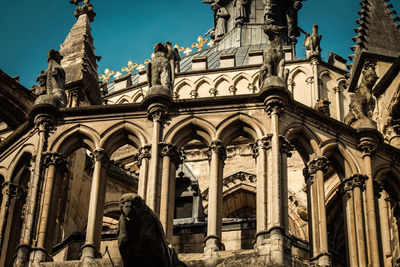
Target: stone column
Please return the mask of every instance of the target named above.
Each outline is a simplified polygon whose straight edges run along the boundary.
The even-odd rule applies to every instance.
[[[226,157],[226,152],[221,141],[219,140],[215,140],[211,142],[209,149],[210,151],[210,175],[209,192],[208,213],[207,236],[205,239],[205,244],[204,253],[209,255],[216,251],[223,250],[223,244],[221,243],[222,227],[222,189],[223,185],[222,181],[223,177],[223,163]]]
[[[3,196],[1,205],[0,220],[0,252],[3,244],[3,239],[5,231],[7,224],[8,215],[9,213],[10,203],[13,198],[19,199],[20,198],[24,198],[26,197],[27,189],[20,186],[9,181],[5,181],[2,185],[2,189],[1,192]]]
[[[47,169],[47,174],[45,180],[43,191],[44,191],[43,195],[42,210],[39,221],[39,226],[37,242],[36,248],[34,250],[34,262],[38,264],[47,260],[47,256],[52,252],[47,250],[51,248],[46,242],[49,221],[49,217],[53,196],[53,191],[54,181],[56,174],[57,169],[60,171],[65,170],[66,166],[66,159],[59,153],[47,152],[43,154],[43,164]]]
[[[267,228],[267,211],[268,209],[267,202],[267,152],[271,147],[271,141],[272,135],[269,135],[256,141],[253,147],[254,156],[253,156],[256,160],[257,177],[256,188],[256,223],[257,233],[255,238],[256,242],[255,247],[260,249],[267,244],[266,240]]]
[[[340,100],[341,101],[340,95],[341,91],[339,86],[335,87],[332,89],[335,91],[336,107],[336,119],[340,121],[342,121],[342,116],[340,102],[341,104]]]
[[[39,197],[40,186],[42,178],[42,154],[47,148],[47,141],[51,127],[50,115],[46,113],[39,113],[35,118],[35,127],[38,131],[38,143],[36,148],[35,165],[30,181],[30,186],[26,204],[26,209],[24,213],[24,222],[21,234],[20,244],[17,249],[17,256],[14,265],[20,267],[27,266],[31,250],[31,245],[33,233],[35,226],[35,219],[37,212]]]
[[[151,153],[151,145],[146,145],[139,149],[138,158],[139,175],[138,190],[138,195],[141,196],[144,201],[146,201],[146,192],[148,182],[149,162],[149,161],[151,157],[150,151]]]
[[[365,233],[366,229],[363,217],[363,206],[362,193],[365,187],[365,181],[368,177],[360,174],[356,174],[342,181],[339,189],[343,196],[343,200],[346,220],[347,240],[347,245],[349,252],[349,262],[351,267],[362,266],[367,266],[367,259],[366,240]]]
[[[159,142],[161,141],[162,129],[162,124],[163,120],[166,115],[166,109],[161,106],[153,106],[148,111],[148,117],[153,123],[153,130],[151,144],[151,155],[149,172],[149,176],[147,188],[146,199],[146,204],[154,211],[156,215],[159,215],[160,207],[159,198],[160,200],[160,195],[159,186],[161,182],[160,179],[160,172],[159,168],[160,162]]]
[[[383,267],[392,267],[392,257],[391,238],[389,220],[389,205],[388,203],[390,200],[381,183],[376,183],[376,194],[378,198],[378,204],[379,208],[378,210],[379,214],[380,230],[382,247],[383,261]]]
[[[369,248],[369,254],[370,263],[372,267],[380,267],[379,251],[379,247],[377,229],[376,219],[375,202],[374,185],[372,175],[372,167],[371,156],[375,153],[376,145],[374,138],[364,137],[360,140],[359,148],[363,153],[364,167],[365,175],[369,178],[366,182],[366,188],[365,192],[366,200],[366,216],[368,229],[367,234],[368,245],[367,249]]]
[[[320,99],[320,90],[318,72],[319,58],[317,57],[313,57],[311,58],[311,62],[313,73],[313,77],[314,89],[313,96],[314,94],[313,104],[318,100]]]
[[[103,168],[102,164],[108,164],[108,158],[103,149],[99,148],[92,152],[94,164],[93,176],[91,186],[90,198],[88,214],[86,234],[85,244],[82,247],[82,251],[81,260],[85,261],[94,259],[94,258],[98,257],[98,252],[100,248],[101,234],[104,208],[104,204],[106,181],[105,172]]]
[[[312,245],[312,260],[319,266],[331,266],[331,262],[330,255],[328,251],[328,241],[327,226],[325,202],[324,179],[324,174],[327,170],[330,163],[327,158],[322,156],[314,159],[309,162],[307,172],[309,176],[308,189],[310,192],[309,197],[311,219],[309,225],[309,230],[311,234]]]
[[[283,210],[282,215],[283,227],[285,231],[286,234],[289,234],[289,225],[288,204],[288,174],[287,159],[291,157],[292,155],[291,151],[295,150],[294,149],[293,145],[286,139],[282,136],[280,136],[281,166],[282,194],[282,204]]]
[[[175,177],[177,166],[179,163],[179,155],[176,146],[171,144],[161,143],[160,145],[161,149],[162,165],[161,190],[160,216],[160,220],[166,235],[168,241],[172,244],[173,228],[174,207],[175,197]]]

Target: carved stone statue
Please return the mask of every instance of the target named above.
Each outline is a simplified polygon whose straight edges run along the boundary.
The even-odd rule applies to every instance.
[[[276,24],[276,22],[274,16],[274,7],[277,5],[272,3],[272,0],[263,0],[264,6],[264,21],[266,25],[272,25]]]
[[[286,84],[289,72],[285,68],[285,55],[282,49],[282,45],[281,32],[287,27],[273,25],[265,26],[265,31],[268,35],[270,40],[270,44],[264,53],[264,57],[263,64],[261,67],[259,77],[259,84],[261,91],[267,79],[271,77],[275,77],[279,78],[282,82]]]
[[[323,36],[318,34],[318,25],[314,24],[316,25],[313,25],[313,28],[311,36],[307,33],[303,44],[306,48],[307,51],[309,55],[316,55],[314,54],[320,55],[321,50],[320,43],[322,37]]]
[[[227,20],[228,20],[230,16],[226,8],[221,6],[216,3],[212,3],[211,7],[214,12],[215,28],[215,40],[218,40],[222,38],[227,32]]]
[[[375,69],[376,63],[368,62],[364,65],[364,69],[362,72],[363,77],[359,86],[355,93],[351,98],[350,105],[349,104],[350,109],[344,120],[345,124],[358,128],[369,127],[376,128],[376,123],[372,121],[373,112],[375,107],[375,101],[371,92],[378,78]]]
[[[166,45],[168,49],[168,53],[167,56],[170,62],[171,67],[171,71],[172,77],[171,76],[172,82],[175,80],[175,73],[178,73],[180,69],[180,64],[179,64],[181,59],[177,48],[172,48],[172,45],[170,41],[167,41]]]
[[[35,101],[35,105],[40,104],[49,104],[54,105],[58,107],[65,107],[67,104],[67,96],[65,92],[65,72],[60,63],[63,57],[60,55],[59,51],[51,49],[48,53],[47,58],[48,64],[48,68],[44,71],[41,72],[37,79],[39,82],[41,87],[45,88],[46,93],[41,95],[37,97]]]
[[[157,93],[168,94],[172,94],[172,86],[173,70],[171,66],[170,58],[168,54],[168,48],[166,44],[161,43],[157,43],[154,47],[154,52],[152,56],[152,60],[147,66],[147,75],[149,86],[149,93],[155,94]]]
[[[246,7],[248,3],[248,0],[234,0],[234,6],[236,10],[236,16],[235,18],[236,24],[241,24],[246,21],[247,21],[248,18],[247,15]]]
[[[119,250],[121,255],[124,267],[139,266],[160,266],[171,267],[171,257],[162,226],[159,220],[155,214],[144,202],[141,197],[133,193],[129,193],[122,196],[120,202],[120,207],[121,215],[119,221],[117,233]]]
[[[296,37],[300,36],[300,32],[298,26],[298,11],[301,9],[302,5],[301,1],[297,0],[291,0],[291,3],[287,11],[286,16],[288,28],[288,36],[292,41],[296,40]]]
[[[330,116],[330,110],[329,106],[331,103],[328,98],[322,98],[317,101],[318,102],[314,105],[314,109],[328,116]]]

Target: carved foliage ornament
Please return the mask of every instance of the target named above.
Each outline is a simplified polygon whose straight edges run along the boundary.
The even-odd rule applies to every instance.
[[[94,162],[100,162],[105,165],[108,165],[110,161],[104,150],[105,149],[100,148],[99,149],[95,149],[92,153],[91,151],[91,156]]]
[[[326,157],[322,156],[320,157],[318,157],[312,160],[308,163],[308,174],[310,174],[310,175],[314,174],[319,170],[323,171],[324,173],[327,171],[330,164],[330,163]]]
[[[27,189],[17,184],[15,184],[9,181],[7,181],[2,184],[2,194],[5,195],[9,195],[10,197],[14,197],[18,199],[26,197],[27,191]]]
[[[368,178],[367,176],[359,174],[356,174],[342,181],[339,190],[343,193],[345,193],[352,190],[356,187],[359,187],[360,189],[364,189],[365,182]]]
[[[172,162],[173,162],[177,165],[181,164],[182,162],[182,156],[180,152],[175,145],[166,143],[160,143],[160,155],[161,157],[165,157],[166,156],[170,158]]]
[[[223,145],[221,141],[219,140],[214,140],[210,143],[209,150],[209,156],[211,160],[211,153],[217,153],[218,155],[221,160],[225,160],[226,158],[226,150]]]
[[[47,166],[53,165],[62,169],[65,169],[67,164],[67,160],[63,157],[61,153],[58,153],[47,152],[43,153],[43,162],[44,166],[49,167]]]
[[[364,156],[369,156],[375,153],[376,151],[376,145],[373,139],[372,138],[364,137],[366,138],[361,138],[358,147],[364,154]]]
[[[256,158],[257,158],[259,154],[259,150],[261,149],[265,150],[269,150],[271,148],[271,144],[272,134],[268,134],[268,135],[260,139],[256,140],[256,142],[255,143],[251,145],[253,150],[253,157]]]
[[[279,136],[280,144],[281,153],[286,153],[288,158],[292,156],[291,150],[292,151],[294,150],[294,146],[285,138],[283,136]]]

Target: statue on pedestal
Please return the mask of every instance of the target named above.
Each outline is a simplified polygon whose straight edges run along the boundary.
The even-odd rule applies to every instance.
[[[356,128],[376,128],[376,123],[372,120],[373,112],[375,108],[375,100],[371,92],[375,84],[378,79],[378,77],[375,71],[376,63],[367,61],[364,66],[364,70],[362,72],[363,76],[360,84],[354,95],[352,95],[350,105],[349,104],[350,109],[344,120],[344,123]]]
[[[172,95],[172,85],[173,69],[170,61],[171,59],[168,54],[168,45],[161,43],[157,43],[154,47],[154,53],[152,54],[152,58],[151,62],[147,66],[147,75],[149,86],[149,94],[159,94],[157,93]]]
[[[57,50],[52,49],[48,52],[47,59],[48,63],[48,67],[45,71],[41,71],[41,72],[37,79],[40,83],[40,87],[44,86],[44,90],[46,93],[38,96],[35,101],[35,105],[40,104],[50,104],[59,107],[65,107],[67,104],[67,96],[65,92],[65,77],[66,75],[64,70],[61,66],[61,61],[63,57],[60,54]]]
[[[216,3],[212,3],[211,7],[214,12],[215,34],[214,32],[215,38],[215,40],[218,40],[222,38],[227,32],[227,20],[228,20],[230,16],[226,8],[221,6]]]
[[[265,85],[268,78],[270,81],[270,83],[273,79],[275,84],[277,81],[280,85],[285,87],[289,72],[287,69],[285,71],[285,55],[282,49],[282,41],[281,34],[286,27],[274,25],[267,25],[264,30],[269,37],[270,44],[264,53],[264,57],[263,64],[260,70],[259,81],[260,91]]]
[[[286,14],[286,18],[288,27],[288,36],[292,41],[296,41],[296,37],[300,36],[300,32],[298,26],[298,11],[301,9],[302,5],[301,1],[297,0],[291,0],[291,4],[290,4]]]
[[[248,0],[234,0],[234,6],[236,11],[235,24],[243,24],[248,18],[246,9],[247,3],[248,5]]]
[[[306,35],[303,45],[306,49],[308,57],[309,56],[316,55],[320,55],[321,51],[320,43],[322,38],[322,35],[319,35],[318,32],[318,25],[314,24],[316,25],[313,25],[313,28],[311,36],[307,32]]]

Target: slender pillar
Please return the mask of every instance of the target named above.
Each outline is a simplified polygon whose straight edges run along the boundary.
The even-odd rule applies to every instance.
[[[139,174],[138,191],[138,195],[141,196],[144,201],[146,201],[147,186],[148,182],[149,162],[149,161],[151,157],[150,151],[151,153],[151,145],[146,145],[139,149],[138,158]]]
[[[362,193],[365,187],[365,181],[369,178],[364,175],[356,174],[344,180],[343,180],[340,186],[340,191],[343,196],[344,206],[346,218],[347,242],[347,246],[349,250],[349,262],[351,267],[363,266],[367,266],[367,257],[366,238],[365,234],[366,228],[363,215],[363,206]]]
[[[19,199],[20,198],[25,198],[26,196],[27,190],[21,186],[13,183],[9,181],[5,181],[2,185],[2,189],[1,191],[3,196],[1,205],[0,220],[0,251],[3,244],[3,239],[6,227],[6,223],[8,218],[10,203],[13,198]]]
[[[309,182],[311,188],[309,188],[310,192],[311,192],[309,200],[311,204],[311,224],[310,230],[312,234],[313,245],[312,252],[312,260],[319,266],[331,266],[331,262],[330,255],[328,251],[328,242],[327,225],[325,201],[324,178],[324,174],[327,170],[330,163],[327,158],[322,156],[323,157],[318,157],[312,160],[308,163],[308,173],[312,181]]]
[[[173,223],[175,195],[175,177],[177,165],[179,165],[179,155],[176,146],[171,144],[162,143],[160,145],[161,149],[162,165],[161,190],[160,216],[160,220],[166,235],[168,241],[172,244],[173,228]]]
[[[38,131],[38,141],[36,153],[34,170],[31,177],[31,187],[28,194],[24,216],[24,222],[21,234],[20,244],[17,249],[17,256],[14,265],[18,267],[27,266],[31,250],[33,231],[35,227],[35,219],[37,211],[39,198],[39,193],[42,179],[42,153],[47,149],[47,141],[51,125],[50,114],[42,113],[35,116],[35,126]]]
[[[223,186],[222,181],[223,167],[223,163],[226,157],[226,152],[221,141],[219,140],[215,140],[211,142],[209,149],[210,151],[210,174],[209,193],[208,212],[207,235],[205,239],[205,243],[204,254],[211,254],[216,251],[222,250],[223,246],[221,242],[222,226],[222,188]]]
[[[282,184],[281,155],[279,133],[279,116],[283,109],[283,102],[279,99],[272,99],[266,103],[266,111],[270,117],[270,125],[272,134],[271,141],[271,161],[268,165],[270,169],[267,179],[267,191],[269,203],[268,202],[267,230],[268,248],[264,252],[259,250],[260,254],[266,253],[266,258],[267,264],[276,265],[284,265],[284,252],[285,234],[283,218],[283,202],[282,189],[284,185],[284,181]]]
[[[286,234],[289,234],[289,225],[288,204],[288,174],[287,159],[291,157],[292,155],[291,151],[295,150],[294,149],[293,145],[286,139],[282,136],[280,136],[280,145],[281,159],[281,163],[282,191],[282,210],[283,208],[282,215],[283,227],[285,231]]]
[[[392,267],[392,256],[391,239],[389,221],[389,204],[388,206],[389,197],[383,189],[382,184],[377,184],[376,189],[378,198],[379,214],[380,228],[383,258],[383,267]]]
[[[380,266],[378,237],[377,230],[375,205],[374,182],[373,184],[371,158],[374,153],[375,153],[376,145],[373,138],[365,137],[360,139],[359,149],[363,151],[364,166],[364,170],[365,174],[369,178],[366,182],[366,188],[365,192],[366,198],[366,213],[368,230],[367,232],[369,248],[370,248],[370,253],[369,257],[371,266],[374,267],[378,267]]]
[[[104,205],[105,191],[106,181],[105,172],[103,169],[102,164],[108,164],[108,159],[103,149],[99,148],[92,152],[93,156],[94,166],[92,182],[91,187],[89,207],[87,223],[86,236],[85,244],[82,247],[82,252],[81,259],[84,261],[93,259],[98,257],[98,252],[100,248],[102,220],[104,209]]]
[[[333,88],[335,92],[336,109],[336,119],[340,121],[342,121],[342,117],[341,108],[340,103],[341,105],[340,95],[341,91],[339,86],[338,86],[334,88]]]
[[[253,147],[254,156],[253,156],[256,160],[257,177],[256,198],[256,226],[257,230],[256,239],[256,248],[261,246],[266,245],[267,223],[267,212],[268,208],[267,203],[267,152],[271,147],[271,134],[256,141]]]
[[[66,165],[66,161],[60,153],[55,153],[47,152],[43,154],[43,164],[47,169],[47,174],[45,180],[42,207],[42,211],[40,215],[39,224],[37,243],[36,247],[34,249],[34,262],[37,263],[43,262],[47,260],[47,256],[52,252],[48,250],[51,248],[52,244],[50,246],[46,243],[48,231],[49,218],[52,201],[53,197],[53,193],[54,181],[57,169],[59,170],[65,170]]]
[[[319,82],[318,72],[319,58],[317,57],[312,57],[311,59],[311,63],[313,72],[313,76],[314,90],[313,94],[315,98],[313,99],[313,103],[314,102],[320,99],[321,97]]]
[[[161,106],[154,106],[149,109],[148,113],[148,117],[153,123],[153,130],[151,144],[151,155],[149,171],[149,176],[147,188],[146,199],[146,204],[154,211],[156,215],[159,215],[160,207],[159,198],[160,200],[160,194],[159,185],[161,182],[160,172],[159,168],[160,162],[160,158],[159,143],[161,138],[162,132],[162,122],[166,114],[166,110]]]

